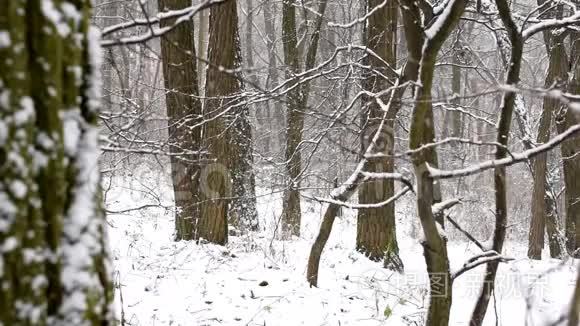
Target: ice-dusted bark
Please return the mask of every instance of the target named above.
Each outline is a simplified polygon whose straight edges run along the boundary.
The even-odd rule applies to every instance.
[[[544,231],[545,227],[549,222],[549,240],[552,255],[559,255],[556,248],[559,247],[558,243],[555,220],[551,208],[554,204],[553,199],[550,195],[547,182],[547,153],[543,153],[533,160],[533,174],[534,182],[531,209],[531,215],[529,239],[528,257],[532,259],[541,259],[541,255],[544,244]],[[549,60],[548,73],[545,80],[545,87],[549,88],[556,82],[561,83],[565,81],[568,68],[563,38],[559,37],[551,37],[548,47],[549,49]],[[548,141],[550,137],[551,122],[554,114],[561,105],[557,99],[546,97],[543,101],[543,109],[538,128],[538,134],[536,140],[536,144],[542,144]],[[551,222],[547,221],[548,216],[551,216]]]
[[[433,23],[423,31],[413,17],[418,17],[419,11],[416,1],[406,0],[403,3],[403,19],[406,29],[406,37],[410,53],[417,53],[420,49],[419,79],[415,94],[415,103],[412,114],[409,139],[409,148],[413,150],[434,141],[433,115],[431,101],[435,63],[439,50],[457,24],[465,8],[467,1],[461,0],[450,1],[444,15],[437,17]],[[425,260],[429,275],[430,293],[426,324],[432,326],[448,325],[452,298],[452,281],[449,269],[449,261],[446,244],[446,239],[439,231],[438,222],[435,220],[438,214],[442,220],[442,213],[434,214],[431,206],[438,201],[438,185],[430,178],[427,170],[428,166],[437,164],[437,156],[434,149],[418,151],[412,158],[417,185],[417,212],[422,227],[424,239],[423,244]],[[424,44],[416,44],[423,38]],[[420,35],[426,35],[425,39]]]
[[[236,1],[228,1],[211,7],[209,22],[208,66],[205,91],[206,99],[203,115],[206,120],[204,127],[204,144],[213,162],[202,169],[200,177],[200,187],[202,195],[199,236],[213,243],[226,244],[228,236],[228,217],[234,226],[246,228],[257,228],[257,219],[254,190],[254,176],[252,168],[252,141],[247,106],[242,104],[243,98],[239,93],[243,90],[243,84],[239,74],[241,59]]]
[[[374,11],[368,18],[365,37],[368,48],[378,56],[368,55],[367,60],[370,69],[364,83],[366,89],[371,92],[377,93],[389,87],[388,77],[392,83],[397,77],[392,70],[396,68],[397,18],[398,6],[395,2]],[[356,248],[373,260],[383,260],[386,268],[398,271],[403,271],[403,264],[398,254],[398,246],[396,237],[395,214],[395,202],[378,208],[358,209]],[[394,179],[378,179],[365,182],[358,188],[359,204],[373,204],[382,202],[394,195]],[[361,154],[366,152],[370,140],[375,134],[384,114],[377,102],[372,98],[366,97],[363,105],[367,108],[363,114],[363,122],[364,128],[361,143]],[[381,146],[377,149],[378,153],[388,154],[394,151],[394,124],[396,113],[400,106],[398,102],[391,104],[392,112],[385,122],[385,127],[381,132]],[[394,172],[394,160],[390,157],[370,158],[364,168],[366,172]],[[367,11],[375,9],[384,1],[381,0],[367,0]],[[383,102],[387,102],[391,94],[382,95]]]
[[[0,31],[4,42],[0,49],[0,190],[0,280],[0,322],[4,325],[113,325],[111,270],[106,247],[105,218],[101,201],[98,159],[99,153],[97,120],[100,97],[98,30],[90,25],[90,1],[17,0],[7,2],[0,12]]]
[[[201,110],[196,68],[197,64],[194,36],[194,29],[193,20],[179,25],[160,39],[164,79],[166,91],[165,95],[169,129],[168,130],[171,152],[199,151],[201,138],[201,127],[191,128],[200,122]],[[189,240],[198,238],[197,225],[199,215],[198,202],[200,202],[199,189],[197,185],[200,173],[199,162],[199,155],[170,156],[173,186],[176,210],[175,219],[176,240]],[[190,5],[190,0],[158,0],[160,12],[181,9]],[[176,21],[172,20],[164,20],[162,26],[170,26]]]

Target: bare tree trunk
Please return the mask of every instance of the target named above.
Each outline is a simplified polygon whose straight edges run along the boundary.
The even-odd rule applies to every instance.
[[[267,40],[268,56],[268,81],[267,85],[270,87],[277,86],[279,82],[279,78],[277,64],[276,47],[275,18],[272,12],[273,3],[267,2],[262,3],[265,27],[265,32]],[[274,138],[277,142],[278,148],[283,150],[285,138],[285,134],[284,130],[286,125],[282,103],[278,98],[273,101],[273,115],[274,119],[270,125],[270,129],[272,133],[276,131],[276,137]]]
[[[562,258],[562,256],[565,251],[565,239],[560,235],[561,227],[558,218],[555,199],[551,190],[553,188],[549,181],[546,181],[546,194],[545,198],[546,202],[546,229],[548,237],[549,242],[550,258]]]
[[[434,148],[417,152],[412,158],[417,185],[417,204],[419,220],[422,226],[424,239],[423,246],[426,265],[429,274],[430,294],[426,325],[433,326],[441,326],[448,325],[452,298],[452,281],[449,269],[449,260],[446,245],[446,239],[439,232],[432,208],[433,203],[441,200],[438,181],[436,186],[427,171],[427,164],[437,164],[437,157]],[[459,0],[449,4],[448,14],[443,22],[439,22],[441,27],[431,37],[423,39],[423,31],[414,17],[419,17],[419,10],[415,2],[406,0],[403,3],[403,19],[405,26],[407,45],[410,51],[410,60],[420,59],[419,85],[416,89],[415,98],[415,105],[412,115],[409,140],[409,149],[416,149],[435,140],[431,96],[436,57],[442,45],[456,25],[465,9],[466,1]],[[443,211],[438,216],[443,219]]]
[[[200,175],[200,188],[202,193],[200,237],[219,244],[226,244],[228,237],[228,217],[235,224],[252,229],[257,221],[255,206],[254,179],[252,167],[252,141],[247,108],[239,94],[244,89],[239,69],[241,61],[236,0],[212,5],[210,12],[209,25],[208,67],[206,81],[206,100],[204,110],[204,141],[213,163],[205,166]]]
[[[255,55],[254,40],[253,41],[254,15],[253,0],[246,0],[246,5],[245,38],[245,55],[248,71],[246,74],[247,79],[250,83],[249,89],[261,89],[260,81],[256,73],[256,69],[253,56]],[[268,132],[270,128],[269,107],[268,102],[261,102],[263,103],[251,104],[249,106],[250,112],[254,112],[256,124],[254,127],[256,135],[265,135],[256,140],[257,145],[261,148],[263,147],[263,153],[269,153],[271,150],[271,137]],[[264,83],[264,87],[267,87],[267,83]]]
[[[461,70],[460,66],[459,53],[460,49],[455,48],[459,45],[459,40],[456,40],[454,46],[453,52],[452,79],[452,93],[453,98],[451,102],[456,109],[461,103],[461,87],[462,83],[461,76]],[[456,110],[448,113],[451,115],[451,131],[451,137],[462,137],[462,116],[460,111]],[[462,33],[459,29],[456,33]]]
[[[282,32],[284,48],[284,60],[288,69],[286,73],[287,79],[294,79],[298,85],[289,91],[287,98],[288,105],[287,114],[287,124],[285,156],[286,171],[289,179],[284,192],[283,199],[282,228],[284,236],[291,235],[300,236],[301,210],[299,184],[302,171],[301,152],[299,146],[302,141],[302,137],[304,125],[304,112],[308,103],[309,89],[309,82],[296,80],[295,74],[299,72],[300,64],[296,26],[296,14],[293,0],[284,0],[282,14]],[[319,15],[315,21],[315,27],[307,50],[304,68],[307,70],[312,69],[315,63],[323,17],[325,12],[328,0],[323,0],[318,7]]]
[[[580,153],[580,138],[577,137],[562,144],[561,149],[563,164],[565,190],[566,214],[566,233],[568,250],[572,255],[580,246],[580,228],[576,226],[580,225]],[[570,82],[568,91],[577,95],[580,91],[580,33],[576,32],[571,32],[571,38],[572,42],[570,60],[571,73],[572,77]],[[567,108],[563,108],[557,115],[556,120],[557,131],[561,133],[572,125],[580,123],[580,118]],[[575,256],[580,256],[577,252]]]
[[[384,267],[398,271],[403,271],[403,264],[398,254],[398,246],[396,237],[395,214],[395,202],[378,208],[358,209],[356,248],[374,261],[384,260]],[[392,69],[396,69],[396,42],[398,5],[394,3],[378,10],[368,17],[368,25],[366,33],[367,46],[372,51],[377,54],[380,59],[368,54],[367,58],[371,71],[365,82],[367,91],[376,93],[389,87],[384,75],[396,80]],[[363,183],[359,188],[359,204],[372,204],[384,201],[394,195],[394,179],[378,179]],[[369,144],[375,134],[384,114],[376,101],[367,97],[368,107],[364,120],[365,127],[361,139],[361,153],[365,153]],[[380,145],[377,149],[377,153],[388,154],[394,151],[394,116],[385,121],[386,125],[381,132]],[[394,162],[391,157],[369,159],[364,169],[368,172],[394,172]],[[367,0],[368,12],[381,4],[383,0]],[[386,103],[391,95],[386,93],[382,98]],[[379,77],[375,71],[380,73]]]
[[[288,92],[287,99],[288,104],[287,111],[287,121],[285,154],[288,183],[285,188],[283,197],[282,228],[284,236],[291,235],[300,236],[301,213],[300,196],[298,188],[299,177],[301,170],[301,153],[298,147],[302,138],[302,131],[304,123],[304,118],[302,113],[300,104],[301,100],[300,87],[298,86]],[[299,72],[299,64],[298,42],[296,30],[296,14],[293,0],[284,0],[282,12],[282,33],[284,49],[284,62],[287,67],[286,78],[290,79],[294,78],[293,75]]]
[[[307,280],[311,286],[317,286],[318,282],[318,273],[320,260],[322,252],[330,235],[335,218],[340,212],[341,206],[335,203],[328,205],[321,224],[319,232],[311,249],[308,262],[307,271]],[[342,187],[334,190],[341,189],[341,193],[331,194],[334,200],[345,202],[354,194],[364,178],[358,169],[362,163],[361,171],[364,167],[365,161],[364,157],[357,168],[351,176]],[[403,76],[398,79],[398,86],[409,80],[416,80],[418,75],[418,61],[414,60],[410,60],[406,64],[404,69]],[[405,91],[405,87],[400,87],[395,90],[390,101],[389,110],[386,114],[385,122],[389,120],[389,117],[394,117],[399,108],[395,103],[399,102]],[[390,198],[393,203],[398,197],[394,196]],[[375,131],[380,133],[380,130]]]
[[[549,209],[551,198],[548,192],[547,183],[547,153],[543,153],[534,159],[533,166],[533,171],[534,185],[532,199],[532,217],[530,223],[529,244],[528,257],[532,259],[541,259],[541,255],[544,244],[544,232],[547,216]],[[545,81],[545,87],[549,88],[557,81],[561,82],[565,81],[567,72],[565,53],[565,48],[562,37],[552,37],[549,43],[549,60],[548,74]],[[543,109],[538,129],[538,133],[536,143],[540,145],[548,141],[550,137],[550,128],[553,115],[560,105],[558,100],[545,97],[543,103]],[[549,239],[551,243],[558,239]]]
[[[185,151],[199,151],[201,136],[201,128],[190,128],[200,122],[201,108],[201,103],[197,98],[199,94],[197,79],[196,61],[197,63],[194,41],[193,21],[189,21],[179,25],[161,39],[161,54],[166,92],[166,102],[169,130],[170,151],[175,153]],[[176,210],[175,218],[176,240],[189,240],[197,238],[197,224],[199,216],[198,204],[200,200],[197,185],[197,180],[200,172],[198,160],[200,155],[185,155],[179,156],[171,155],[172,178]],[[190,5],[189,0],[158,0],[159,11],[165,11],[181,9]],[[174,21],[164,21],[164,26],[171,25]]]
[[[550,246],[552,254],[556,254],[555,249],[558,245],[557,233],[555,229],[556,223],[547,223],[547,218],[554,219],[552,208],[554,207],[553,199],[549,192],[547,178],[547,165],[548,153],[543,153],[534,159],[532,166],[532,170],[534,181],[534,185],[532,197],[532,217],[530,221],[530,227],[528,251],[528,257],[532,259],[541,259],[544,245],[544,233],[545,225],[549,224],[548,230]],[[560,36],[553,36],[547,32],[544,35],[549,58],[548,73],[545,80],[544,86],[547,88],[552,87],[555,82],[561,83],[566,81],[566,76],[568,69],[564,43],[564,39]],[[538,128],[538,135],[535,142],[540,145],[546,142],[550,139],[550,131],[552,123],[552,119],[560,104],[558,100],[545,97],[544,100],[542,114]]]
[[[499,15],[507,31],[511,44],[511,53],[506,82],[509,85],[516,85],[520,79],[520,72],[524,41],[517,26],[511,17],[509,5],[506,0],[496,0],[496,4],[498,8]],[[495,205],[495,227],[493,237],[492,249],[501,255],[506,232],[508,212],[507,199],[507,177],[505,166],[494,169]],[[495,157],[497,159],[501,159],[507,156],[508,152],[507,148],[511,126],[511,122],[516,100],[516,94],[512,92],[506,92],[503,97],[500,107],[500,116],[496,141],[503,147],[497,147]],[[478,326],[482,325],[488,306],[491,297],[494,290],[495,280],[499,262],[495,261],[487,264],[484,278],[483,287],[472,314],[470,325],[474,326]]]

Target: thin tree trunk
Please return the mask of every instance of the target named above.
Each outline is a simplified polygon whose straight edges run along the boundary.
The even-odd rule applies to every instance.
[[[245,25],[246,29],[245,34],[245,56],[247,63],[248,73],[246,73],[246,77],[250,82],[250,89],[256,87],[261,88],[259,79],[256,73],[256,69],[253,56],[255,51],[253,38],[254,18],[253,0],[246,0],[246,18]],[[263,146],[263,153],[269,153],[271,149],[271,143],[270,145],[271,136],[266,134],[270,126],[270,120],[268,116],[269,107],[266,101],[262,103],[254,104],[250,104],[250,111],[254,111],[256,124],[254,127],[257,134],[266,135],[265,137],[261,137],[260,140],[259,145]],[[267,82],[263,85],[267,88]]]
[[[399,250],[396,237],[395,214],[395,202],[378,208],[358,209],[356,248],[374,261],[384,260],[384,267],[398,271],[403,271],[403,263],[398,254]],[[378,92],[388,87],[388,83],[383,76],[388,76],[395,80],[393,69],[396,69],[396,42],[398,5],[394,3],[378,10],[368,18],[368,23],[366,39],[368,48],[380,57],[368,56],[368,63],[372,71],[365,81],[366,89],[371,92]],[[372,204],[384,201],[394,195],[394,179],[378,179],[363,183],[359,188],[359,204]],[[369,144],[375,134],[384,114],[377,102],[370,98],[365,99],[369,104],[361,144],[361,153],[365,153]],[[388,154],[394,151],[394,126],[395,116],[385,121],[386,126],[381,131],[380,148],[376,148],[377,153]],[[368,172],[390,173],[394,171],[394,159],[388,157],[369,159],[364,169]],[[368,0],[367,6],[370,11],[381,4],[383,0]],[[387,102],[391,94],[385,94],[382,101]],[[382,76],[376,76],[378,71]],[[390,66],[385,66],[384,61]]]
[[[456,110],[460,104],[461,106],[461,86],[462,82],[461,77],[461,72],[459,56],[459,49],[455,48],[460,41],[456,40],[453,52],[452,79],[452,98],[451,102]],[[462,137],[462,116],[460,111],[457,110],[450,112],[452,124],[451,125],[451,137]],[[462,33],[459,29],[456,33]]]
[[[279,78],[277,64],[276,47],[275,42],[276,38],[275,23],[275,19],[272,13],[274,4],[270,2],[263,2],[262,7],[264,17],[265,31],[267,40],[268,58],[268,86],[271,87],[277,86],[279,82]],[[285,138],[285,134],[284,130],[286,125],[282,103],[278,98],[273,101],[273,116],[274,118],[270,125],[270,129],[272,133],[276,133],[274,138],[277,142],[278,147],[281,151],[284,146]]]
[[[304,111],[307,105],[309,93],[309,82],[302,82],[289,92],[287,97],[288,101],[285,158],[286,171],[289,180],[284,191],[283,199],[282,230],[284,236],[293,235],[300,236],[301,210],[299,184],[302,171],[301,150],[299,146],[302,141],[302,137],[304,125]],[[282,17],[282,32],[284,48],[284,60],[288,69],[286,73],[287,79],[295,79],[295,74],[299,72],[300,65],[296,27],[296,16],[295,7],[292,0],[285,0],[283,4]],[[323,0],[318,7],[319,15],[315,22],[315,27],[307,50],[304,68],[307,70],[312,69],[315,63],[323,17],[325,12],[328,0]]]
[[[402,85],[411,80],[417,80],[419,72],[419,60],[415,59],[420,57],[422,42],[422,31],[417,20],[409,19],[419,12],[417,10],[404,17],[403,22],[405,26],[406,36],[409,35],[407,42],[408,50],[413,59],[407,61],[403,70],[403,75],[399,79],[397,84],[402,87],[396,89],[391,95],[388,112],[385,115],[385,123],[390,120],[393,120],[399,109],[398,105],[407,88]],[[319,232],[311,248],[307,268],[307,280],[311,286],[318,286],[318,273],[321,255],[330,235],[335,218],[340,212],[340,204],[329,204],[323,217]],[[345,202],[351,198],[364,178],[358,169],[362,163],[361,171],[365,164],[363,156],[357,168],[342,187],[337,189],[343,190],[336,194],[331,194],[332,198],[340,202]],[[392,197],[393,201],[398,198]]]
[[[0,275],[0,322],[4,325],[114,325],[112,278],[106,244],[106,223],[100,188],[98,136],[97,122],[100,108],[100,67],[98,63],[98,29],[90,25],[91,1],[78,1],[65,12],[59,2],[51,0],[41,1],[6,1],[0,13],[0,30],[11,45],[0,47],[0,62],[1,80],[0,122],[3,130],[0,147],[0,214],[2,222],[0,231]],[[47,6],[52,9],[51,13],[63,19],[58,22],[69,28],[68,33],[59,33],[53,20],[44,13]]]
[[[311,286],[317,286],[318,282],[318,273],[320,260],[322,252],[331,233],[333,223],[336,217],[340,213],[341,207],[337,204],[329,204],[324,215],[319,232],[311,249],[308,262],[307,273],[307,280]],[[337,194],[331,194],[334,200],[345,202],[350,199],[357,189],[363,179],[361,172],[357,169],[342,188],[342,192]],[[403,75],[398,82],[399,86],[409,80],[416,80],[418,75],[418,61],[408,61],[405,66]],[[394,117],[399,107],[394,104],[399,102],[405,91],[406,87],[400,87],[392,95],[389,106],[389,110],[386,114],[386,121],[392,116]],[[362,164],[364,169],[364,156],[358,166]],[[396,198],[392,197],[394,202]]]
[[[199,118],[201,114],[201,103],[199,99],[196,64],[197,63],[194,39],[193,21],[189,21],[179,25],[160,40],[164,79],[166,91],[166,103],[169,129],[170,152],[199,151],[201,136],[201,128],[190,128],[200,122]],[[197,184],[200,171],[198,160],[200,155],[184,155],[180,157],[172,155],[170,159],[171,163],[173,186],[176,210],[175,217],[176,240],[187,240],[198,239],[197,225],[199,216],[198,204],[200,200]],[[190,0],[158,0],[159,11],[165,11],[181,9],[190,6]],[[171,25],[174,21],[163,21],[163,26]]]
[[[287,178],[289,178],[289,182],[286,186],[283,197],[282,228],[284,236],[291,235],[300,236],[301,213],[300,196],[296,178],[299,176],[301,168],[301,154],[298,148],[301,138],[304,120],[301,110],[300,103],[300,87],[296,87],[287,94],[288,105],[287,112],[286,146],[285,153]],[[296,14],[294,4],[292,0],[284,0],[282,12],[282,33],[284,49],[284,62],[287,67],[286,78],[292,80],[294,74],[299,73],[299,63],[298,42],[296,30]]]
[[[532,166],[532,171],[534,183],[532,196],[529,240],[528,257],[532,259],[540,260],[544,243],[544,229],[547,229],[549,235],[550,249],[551,255],[558,254],[558,243],[557,232],[554,213],[553,209],[555,205],[552,197],[549,193],[549,186],[547,180],[547,163],[548,153],[543,153],[534,159]],[[561,83],[566,81],[566,76],[568,68],[565,50],[564,39],[560,36],[552,36],[551,33],[545,32],[544,38],[548,52],[549,60],[548,72],[545,81],[545,88],[552,87],[555,82]],[[558,100],[545,97],[543,101],[543,109],[539,124],[536,142],[539,146],[548,141],[550,137],[551,123],[554,113],[561,106]],[[561,16],[561,6],[555,10],[560,12],[557,16]],[[550,222],[548,222],[548,216],[550,216]]]
[[[541,260],[541,255],[544,244],[544,232],[548,210],[548,202],[551,198],[548,193],[546,178],[547,178],[547,152],[535,158],[533,164],[533,171],[534,185],[532,199],[532,217],[530,223],[530,228],[528,258]],[[551,87],[557,81],[565,80],[567,71],[566,60],[563,56],[565,49],[562,38],[553,38],[550,45],[548,74],[545,83],[545,87]],[[543,109],[538,129],[537,144],[541,145],[549,140],[551,121],[554,113],[560,105],[558,100],[545,97],[543,104]]]
[[[446,244],[446,239],[440,234],[432,207],[433,203],[441,200],[439,187],[439,183],[434,183],[429,176],[427,165],[437,164],[437,156],[434,148],[420,151],[412,157],[417,185],[417,204],[419,220],[422,226],[424,239],[423,246],[426,265],[429,276],[430,294],[426,325],[431,326],[443,326],[448,325],[452,300],[452,281],[449,269],[449,261]],[[446,17],[434,35],[424,39],[424,44],[415,44],[423,38],[423,32],[414,21],[419,11],[414,2],[406,0],[402,3],[408,7],[403,11],[404,15],[403,20],[406,27],[406,39],[412,54],[411,59],[420,58],[419,86],[415,90],[415,105],[412,113],[409,140],[409,148],[413,150],[434,141],[434,128],[431,95],[436,57],[441,47],[451,32],[456,26],[465,9],[466,1],[458,0],[447,4],[450,8]],[[440,212],[439,219],[443,219],[443,212]]]
[[[546,229],[548,237],[549,242],[550,256],[552,258],[562,258],[562,255],[565,249],[565,240],[560,234],[561,228],[559,223],[558,218],[556,207],[556,202],[550,190],[553,186],[546,180],[546,194],[545,198],[546,202]]]
[[[520,79],[520,70],[521,66],[524,41],[515,23],[512,19],[507,1],[503,0],[496,0],[496,4],[498,8],[499,15],[508,33],[511,44],[511,52],[510,61],[507,75],[506,84],[511,85],[516,85]],[[502,253],[503,245],[505,238],[508,214],[507,199],[507,176],[505,167],[499,167],[494,170],[495,203],[495,227],[493,237],[492,249],[498,253]],[[500,116],[496,141],[503,146],[496,149],[495,159],[501,159],[509,155],[507,148],[511,126],[511,122],[516,100],[516,94],[512,92],[506,92],[503,97],[500,107]],[[483,287],[472,314],[470,325],[475,326],[481,326],[488,308],[489,301],[495,288],[495,279],[499,262],[495,261],[487,264],[484,279]]]

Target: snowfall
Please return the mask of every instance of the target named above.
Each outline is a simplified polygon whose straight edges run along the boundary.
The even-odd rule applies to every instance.
[[[304,199],[301,237],[284,241],[275,236],[277,220],[281,212],[281,196],[266,189],[259,189],[258,204],[261,231],[238,237],[230,236],[228,246],[181,241],[176,243],[173,238],[174,218],[172,210],[172,190],[165,178],[158,178],[146,171],[144,175],[107,178],[103,179],[108,213],[110,247],[115,267],[116,296],[120,316],[126,325],[310,325],[422,325],[428,302],[428,280],[420,240],[411,236],[410,219],[415,215],[410,201],[397,203],[397,230],[401,257],[405,266],[405,274],[400,274],[383,269],[381,263],[370,261],[355,250],[356,226],[356,212],[348,209],[336,220],[332,234],[324,250],[320,264],[319,288],[310,288],[305,278],[307,258],[325,208],[324,204]],[[575,284],[576,263],[572,260],[557,260],[546,257],[540,262],[526,259],[526,244],[509,241],[503,254],[516,259],[501,264],[497,282],[497,290],[488,310],[484,325],[546,325],[556,320],[565,312]],[[467,325],[481,286],[483,266],[458,277],[454,284],[450,325]],[[467,240],[457,239],[448,243],[452,271],[461,267],[467,259],[481,251]],[[132,210],[142,206],[147,208]]]

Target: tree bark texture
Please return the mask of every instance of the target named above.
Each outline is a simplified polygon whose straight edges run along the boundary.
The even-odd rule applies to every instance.
[[[3,131],[0,137],[0,277],[0,322],[4,325],[114,325],[111,263],[106,246],[106,225],[100,189],[98,134],[97,124],[100,96],[100,73],[98,29],[90,25],[91,6],[89,1],[16,0],[4,3],[0,15],[0,30],[10,45],[0,47],[0,127]],[[47,6],[62,18],[57,22],[43,13]]]
[[[212,6],[210,10],[208,58],[209,66],[207,70],[205,93],[207,99],[204,108],[204,142],[213,163],[205,166],[200,173],[200,187],[202,194],[200,237],[221,245],[227,243],[228,231],[228,218],[235,227],[257,227],[257,216],[255,207],[254,180],[251,151],[252,138],[248,118],[248,110],[239,94],[244,89],[239,70],[241,59],[236,1],[231,0]]]
[[[201,126],[193,127],[200,122],[201,112],[201,102],[199,98],[199,92],[197,76],[197,62],[194,38],[194,26],[193,21],[188,21],[179,25],[161,38],[160,43],[165,87],[167,90],[165,95],[168,120],[168,128],[170,147],[170,152],[195,151],[200,151],[201,133]],[[199,155],[170,156],[174,196],[176,209],[175,218],[176,240],[188,240],[197,239],[198,235],[199,204],[200,200],[197,183],[200,174]],[[177,10],[190,6],[190,0],[158,0],[159,11]],[[170,21],[164,20],[162,26],[171,26],[175,20]]]
[[[396,68],[397,20],[398,4],[392,3],[374,12],[368,19],[366,34],[367,47],[378,56],[367,55],[367,63],[371,70],[365,80],[365,88],[370,92],[377,93],[389,87],[389,81],[392,82],[397,78],[392,71]],[[376,261],[383,260],[385,268],[403,272],[403,264],[398,254],[399,252],[396,236],[395,213],[395,202],[378,208],[358,209],[356,246],[359,251]],[[394,179],[377,179],[365,182],[358,188],[359,204],[372,204],[384,201],[394,195]],[[363,114],[364,129],[361,139],[361,153],[365,153],[376,132],[384,113],[373,97],[366,97],[363,105],[367,108]],[[375,152],[382,154],[392,154],[394,150],[394,126],[395,116],[385,121],[385,127],[380,132],[379,143],[375,147]],[[394,171],[394,161],[390,156],[379,158],[373,158],[368,160],[364,170],[368,172],[390,173]],[[382,0],[368,0],[367,10],[371,10],[381,4]],[[387,102],[391,94],[382,95],[383,102]],[[398,108],[399,104],[390,103]]]

